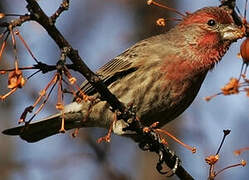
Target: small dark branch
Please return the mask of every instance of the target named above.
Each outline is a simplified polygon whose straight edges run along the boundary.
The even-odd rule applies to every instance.
[[[232,130],[223,130],[224,135],[223,136],[222,140],[218,149],[216,153],[216,155],[218,155],[222,147],[226,137],[228,136],[226,135],[229,135],[231,131]]]
[[[26,14],[24,15],[23,15],[16,19],[14,19],[9,22],[2,22],[0,23],[0,27],[4,27],[8,28],[10,26],[13,28],[19,26],[20,26],[25,22],[30,21],[31,19],[30,15]]]
[[[37,69],[41,71],[44,74],[52,71],[57,70],[58,62],[56,67],[56,65],[49,65],[45,63],[39,61],[38,63],[33,65],[34,66],[26,67],[19,67],[19,70],[33,70]],[[9,69],[0,69],[0,74],[5,74],[3,73],[14,71],[15,69],[16,68],[13,68]],[[69,69],[75,70],[75,72],[77,68],[76,68],[74,64],[65,64],[65,66]]]
[[[42,71],[41,72],[44,74],[48,72],[56,70],[56,66],[54,65],[48,65],[44,63],[40,62],[37,62],[39,63],[34,65],[34,69],[38,69]]]
[[[71,1],[67,0],[63,0],[60,6],[57,10],[50,18],[53,23],[55,23],[57,19],[61,14],[63,12],[69,9],[69,2]]]
[[[17,69],[22,70],[32,70],[37,69],[41,71],[41,72],[45,74],[45,73],[56,70],[57,69],[55,65],[48,65],[44,63],[40,62],[38,62],[38,63],[32,66],[28,67],[20,67]],[[15,70],[15,68],[11,68],[13,69],[0,69],[0,74],[5,74],[6,72],[10,72]]]
[[[75,72],[77,68],[76,68],[74,64],[64,64],[64,61],[61,59],[63,59],[63,55],[62,54],[60,61],[58,61],[57,65],[50,65],[40,62],[39,62],[36,64],[31,68],[29,69],[38,69],[44,74],[48,72],[53,71],[57,69],[58,69],[58,65],[59,65],[61,61],[63,67],[64,65],[69,69],[75,70]],[[21,68],[20,68],[21,70],[23,69]]]

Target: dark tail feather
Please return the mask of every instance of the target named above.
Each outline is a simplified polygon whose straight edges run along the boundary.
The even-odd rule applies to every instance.
[[[6,135],[14,135],[12,136],[18,135],[23,139],[27,141],[28,142],[36,142],[40,140],[56,134],[60,132],[59,131],[61,127],[61,119],[58,114],[58,116],[54,116],[45,120],[34,123],[28,124],[24,126],[21,126],[13,128],[8,129],[3,131],[2,133]],[[75,121],[70,121],[65,120],[65,129],[67,130],[79,127],[79,122]]]

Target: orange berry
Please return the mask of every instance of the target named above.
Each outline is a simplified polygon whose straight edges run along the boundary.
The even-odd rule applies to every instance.
[[[243,42],[240,47],[240,52],[241,56],[243,59],[244,63],[249,63],[249,38],[246,38]]]

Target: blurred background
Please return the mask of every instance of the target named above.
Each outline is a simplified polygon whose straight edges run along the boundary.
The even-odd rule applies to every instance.
[[[19,138],[0,135],[0,180],[19,180],[23,179],[32,180],[52,179],[71,180],[81,179],[86,180],[110,179],[115,180],[132,180],[167,179],[156,171],[157,155],[150,153],[142,152],[134,142],[127,138],[114,135],[110,144],[96,144],[96,140],[105,134],[107,130],[91,128],[93,129],[81,129],[79,137],[72,139],[69,133],[54,136],[33,144],[28,144]],[[208,102],[204,101],[203,97],[219,92],[221,87],[227,83],[231,77],[238,77],[242,62],[237,57],[241,41],[234,43],[224,58],[207,77],[194,103],[176,120],[165,126],[167,130],[185,142],[197,148],[197,153],[193,154],[169,139],[169,145],[181,159],[183,165],[195,179],[207,179],[209,166],[204,161],[205,157],[211,154],[215,154],[217,150],[223,135],[223,129],[232,129],[231,133],[227,138],[220,154],[220,160],[216,166],[217,170],[234,163],[239,163],[241,159],[249,160],[249,151],[238,157],[233,156],[233,151],[240,148],[249,146],[248,115],[249,98],[243,93],[229,97],[219,96]],[[96,70],[106,62],[119,54],[127,48],[140,40],[153,35],[165,32],[175,23],[167,23],[166,27],[160,27],[155,24],[156,20],[161,17],[177,17],[177,16],[157,7],[147,5],[146,1],[118,0],[75,0],[71,2],[69,10],[63,13],[58,19],[56,25],[73,47],[79,50],[80,54],[92,70]],[[25,107],[31,105],[41,89],[45,86],[51,74],[39,75],[29,80],[26,86],[4,101],[0,103],[0,131],[16,125],[19,118]],[[44,30],[37,23],[29,22],[18,28],[38,60],[51,64],[55,64],[59,57],[60,51]],[[202,1],[194,0],[168,1],[159,1],[183,12],[192,12],[205,6],[216,6],[220,4],[218,0],[210,0]],[[0,0],[0,12],[23,14],[27,12],[25,0]],[[231,169],[219,175],[216,179],[248,179],[249,169],[247,165],[243,168],[239,167]],[[41,6],[49,16],[60,6],[61,0],[38,0]],[[18,55],[22,66],[33,64],[34,62],[21,43],[17,40]],[[0,63],[1,67],[13,67],[13,49],[8,45]],[[51,99],[43,111],[38,115],[37,119],[44,117],[56,112],[54,105],[55,100]],[[0,94],[6,94],[7,76],[0,76]],[[236,5],[243,11],[244,5],[244,0],[239,0]],[[31,75],[28,71],[25,76]],[[76,74],[83,81],[84,79]],[[72,99],[68,98],[68,103]],[[170,179],[178,179],[174,177]]]

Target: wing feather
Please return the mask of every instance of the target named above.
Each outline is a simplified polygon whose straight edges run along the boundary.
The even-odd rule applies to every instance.
[[[155,36],[144,40],[137,43],[125,51],[115,58],[108,62],[97,71],[96,74],[100,76],[102,79],[105,85],[108,86],[115,81],[135,71],[139,68],[141,62],[142,62],[149,50],[148,48],[148,44],[155,42],[161,42],[157,40],[161,40],[161,36],[159,35],[160,36]],[[81,86],[81,90],[82,90],[88,95],[92,95],[97,92],[96,91],[88,81],[85,81]],[[159,46],[160,48],[160,44],[158,44]],[[157,48],[156,45],[155,48]]]
[[[125,76],[130,73],[135,71],[139,67],[134,66],[134,64],[133,63],[135,58],[139,58],[136,56],[139,56],[135,53],[134,48],[135,47],[128,49],[121,54],[115,58],[108,62],[97,71],[96,74],[100,76],[106,86],[110,85],[110,84],[116,80]],[[85,81],[81,86],[81,90],[85,92],[88,95],[92,95],[97,92],[96,91],[88,81]]]

